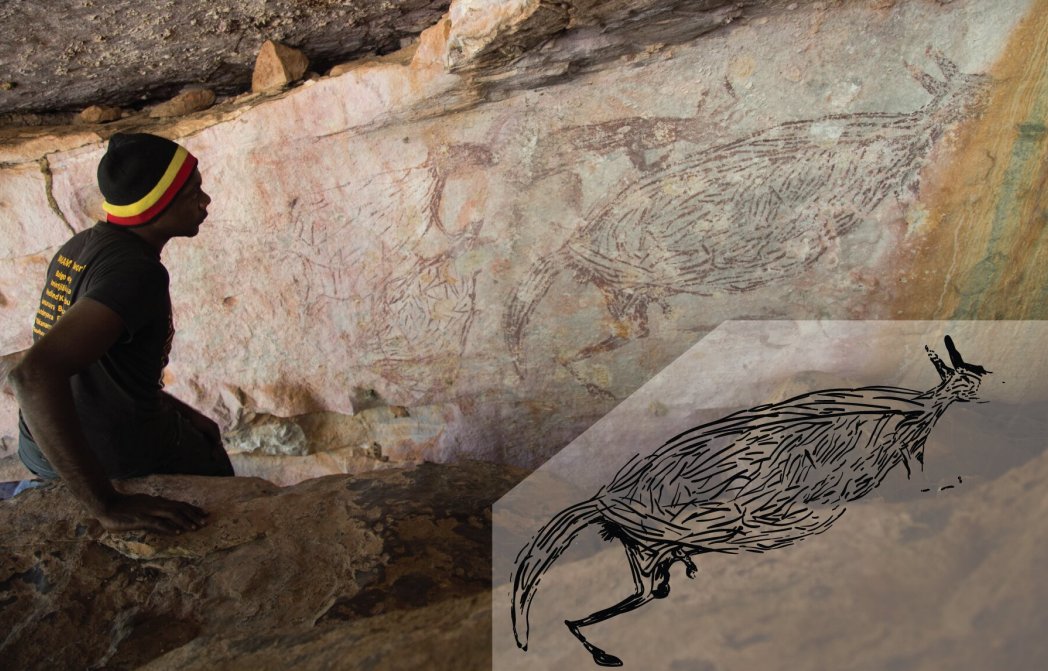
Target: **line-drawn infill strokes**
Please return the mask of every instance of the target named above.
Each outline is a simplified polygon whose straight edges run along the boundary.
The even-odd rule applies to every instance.
[[[614,605],[565,624],[600,666],[620,666],[622,661],[589,642],[579,630],[669,595],[670,566],[679,560],[693,579],[697,570],[691,556],[706,553],[762,552],[788,546],[828,529],[844,512],[846,503],[860,499],[880,485],[890,470],[902,463],[909,476],[911,459],[923,466],[925,444],[934,425],[953,401],[975,401],[982,377],[990,373],[982,367],[965,363],[948,335],[945,340],[953,368],[948,367],[930,348],[925,348],[940,377],[941,384],[925,392],[892,387],[823,390],[739,412],[683,432],[646,457],[635,456],[594,497],[563,510],[543,526],[515,560],[512,601],[512,622],[518,647],[528,649],[528,613],[541,577],[586,525],[600,524],[605,540],[618,539],[624,545],[636,592]]]
[[[694,158],[649,175],[596,206],[583,225],[560,249],[538,260],[517,287],[503,315],[504,336],[520,375],[524,376],[524,341],[529,320],[559,273],[568,269],[579,282],[591,283],[603,293],[608,310],[617,323],[614,333],[561,361],[576,378],[572,365],[597,353],[610,351],[648,333],[648,308],[653,302],[667,309],[665,299],[679,294],[710,295],[716,292],[742,292],[797,275],[812,266],[837,239],[851,231],[888,198],[912,186],[925,157],[946,127],[970,114],[989,77],[963,74],[938,52],[934,55],[945,79],[914,70],[913,75],[932,97],[924,106],[910,113],[852,113],[786,123],[709,149]],[[594,394],[604,391],[587,384]]]
[[[429,150],[425,162],[356,176],[330,188],[299,195],[288,205],[290,224],[272,257],[284,264],[295,281],[296,301],[306,317],[327,319],[352,354],[343,364],[363,367],[383,378],[382,395],[417,405],[442,392],[457,379],[462,353],[477,312],[476,289],[478,271],[456,261],[476,247],[484,222],[471,206],[448,204],[447,186],[474,172],[489,169],[496,159],[486,146],[463,142]]]

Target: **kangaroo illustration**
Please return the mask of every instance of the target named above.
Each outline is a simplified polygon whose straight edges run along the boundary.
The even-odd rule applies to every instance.
[[[679,294],[711,295],[717,292],[743,292],[798,275],[815,264],[837,238],[850,232],[888,198],[913,185],[923,159],[948,126],[966,117],[989,80],[987,76],[961,74],[955,64],[934,52],[945,80],[911,69],[913,76],[932,97],[924,106],[910,113],[851,113],[785,123],[701,152],[701,156],[638,180],[594,208],[583,225],[559,249],[537,260],[511,296],[503,315],[503,334],[519,376],[525,376],[524,338],[533,313],[559,274],[569,270],[577,281],[597,286],[616,325],[615,332],[560,362],[595,395],[607,393],[579,377],[571,365],[596,354],[610,351],[649,333],[648,310],[652,302],[667,310],[666,299]]]
[[[605,540],[618,539],[624,546],[636,592],[616,604],[565,624],[600,666],[621,666],[621,660],[589,642],[579,629],[630,611],[669,594],[670,565],[680,560],[692,579],[698,570],[691,556],[706,553],[762,552],[788,546],[826,530],[845,512],[845,504],[862,498],[879,486],[891,470],[902,463],[909,477],[912,460],[923,466],[925,444],[934,425],[953,402],[975,401],[982,378],[990,372],[979,366],[965,363],[948,335],[944,340],[953,368],[945,364],[930,348],[925,348],[942,382],[926,392],[883,386],[818,391],[739,412],[683,432],[646,457],[630,460],[598,494],[555,515],[516,556],[513,580],[512,623],[518,647],[528,650],[528,613],[540,579],[584,527],[599,523]]]

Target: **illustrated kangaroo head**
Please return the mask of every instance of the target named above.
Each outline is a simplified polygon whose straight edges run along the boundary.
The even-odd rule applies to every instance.
[[[978,400],[977,394],[982,378],[991,373],[981,366],[966,363],[956,348],[951,338],[948,334],[944,340],[953,368],[948,367],[935,352],[926,346],[925,348],[942,381],[935,391],[937,396],[962,402]]]
[[[956,65],[937,50],[929,50],[929,54],[934,58],[945,79],[940,80],[912,65],[906,64],[912,76],[933,98],[924,108],[931,111],[937,122],[946,124],[958,121],[975,111],[982,105],[982,101],[993,80],[989,75],[961,73]]]

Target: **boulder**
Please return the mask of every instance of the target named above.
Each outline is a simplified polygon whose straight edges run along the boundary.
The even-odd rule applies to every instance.
[[[214,104],[216,97],[212,90],[205,88],[192,88],[181,93],[170,100],[155,106],[148,112],[152,118],[164,118],[180,116],[207,109]]]
[[[118,120],[123,116],[123,111],[120,107],[110,106],[91,105],[80,112],[78,122],[91,124],[98,123],[104,123]]]
[[[309,63],[308,59],[302,51],[268,39],[262,46],[257,57],[254,68],[251,85],[252,91],[257,93],[278,91],[303,77],[308,69]]]
[[[178,536],[106,532],[85,514],[61,483],[26,492],[0,505],[0,623],[5,634],[0,650],[8,668],[34,668],[45,658],[52,668],[94,667],[121,668],[219,668],[237,654],[250,654],[260,668],[330,668],[335,655],[382,659],[375,668],[419,668],[423,659],[443,668],[481,668],[477,665],[451,667],[446,644],[468,659],[484,660],[491,654],[487,609],[490,574],[490,505],[522,475],[505,467],[472,462],[319,478],[284,489],[259,479],[158,476],[125,482],[124,489],[191,501],[211,513],[206,528]],[[295,664],[279,663],[297,654],[305,657]]]
[[[240,634],[234,638],[200,637],[140,667],[141,671],[210,671],[217,668],[326,670],[350,668],[372,668],[384,671],[456,671],[491,668],[491,650],[488,644],[491,628],[491,592],[484,592],[474,596],[449,599],[440,603],[416,609],[397,611],[364,619],[347,621],[336,626],[320,626],[308,632],[297,634],[274,632]]]

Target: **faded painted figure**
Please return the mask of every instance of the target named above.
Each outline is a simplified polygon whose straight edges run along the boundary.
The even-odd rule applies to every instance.
[[[290,220],[286,242],[271,252],[271,256],[295,270],[296,281],[285,301],[300,305],[303,315],[337,325],[333,328],[357,353],[362,365],[384,378],[383,394],[402,403],[422,403],[439,396],[457,378],[460,358],[476,314],[476,270],[459,267],[456,260],[477,246],[483,222],[473,203],[448,204],[447,189],[464,175],[489,168],[495,160],[490,149],[476,144],[455,144],[430,151],[422,164],[383,171],[295,197],[289,204]],[[377,269],[371,274],[358,272],[362,264]]]
[[[925,442],[950,403],[975,401],[982,378],[990,372],[964,361],[948,335],[945,340],[953,368],[925,348],[942,382],[926,392],[890,387],[823,390],[739,412],[679,434],[647,457],[635,457],[592,498],[564,510],[543,526],[516,558],[513,585],[512,622],[518,646],[527,650],[529,609],[541,577],[585,526],[599,523],[605,540],[618,539],[624,546],[636,591],[617,604],[565,624],[600,666],[621,666],[621,660],[589,642],[580,630],[669,595],[670,566],[682,561],[690,579],[698,571],[692,557],[704,553],[762,552],[788,546],[826,530],[844,513],[846,503],[862,498],[878,487],[892,469],[901,464],[909,476],[912,461],[923,466]]]
[[[660,170],[631,185],[595,208],[585,223],[560,249],[536,261],[512,296],[503,317],[504,335],[519,374],[524,376],[524,343],[530,318],[560,272],[569,270],[578,281],[595,285],[602,293],[615,324],[614,332],[560,362],[596,395],[608,392],[580,378],[572,365],[596,354],[610,351],[649,333],[648,310],[653,302],[668,310],[666,299],[679,294],[706,295],[747,291],[798,275],[814,265],[839,237],[853,230],[885,201],[913,186],[923,160],[947,127],[970,114],[989,80],[986,76],[961,74],[952,62],[935,53],[944,80],[913,70],[914,77],[932,97],[921,109],[908,113],[854,113],[786,123],[702,152],[697,158]]]

